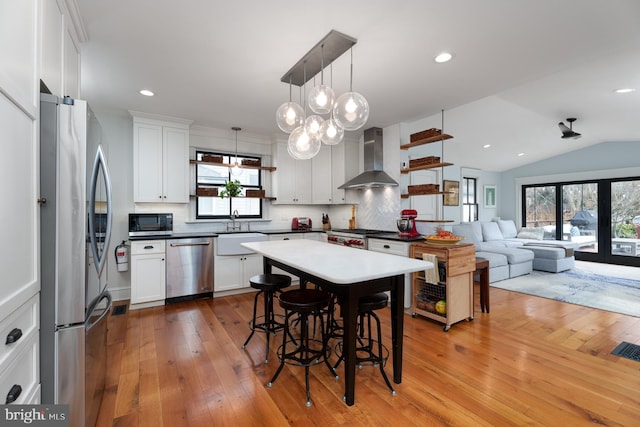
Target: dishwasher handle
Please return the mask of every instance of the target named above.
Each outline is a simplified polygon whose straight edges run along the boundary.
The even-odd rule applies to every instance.
[[[185,243],[171,243],[170,246],[173,247],[192,246],[208,246],[212,243],[208,241],[207,242],[203,242]]]

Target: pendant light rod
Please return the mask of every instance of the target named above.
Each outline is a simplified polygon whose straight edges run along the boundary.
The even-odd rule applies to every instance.
[[[231,128],[234,132],[235,130],[235,163],[237,166],[238,162],[238,131],[241,131],[241,128],[235,126]]]
[[[286,83],[292,82],[295,86],[301,86],[308,82],[307,75],[314,76],[323,69],[326,58],[326,64],[329,65],[357,43],[357,39],[334,30],[332,30],[309,51],[288,71],[281,77],[281,82]],[[306,66],[306,74],[303,69]]]

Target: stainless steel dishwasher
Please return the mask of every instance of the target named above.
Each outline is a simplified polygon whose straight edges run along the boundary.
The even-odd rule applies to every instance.
[[[200,237],[198,238],[180,238],[167,240],[166,253],[166,296],[167,302],[174,302],[191,299],[213,296],[214,274],[214,248],[213,237]]]

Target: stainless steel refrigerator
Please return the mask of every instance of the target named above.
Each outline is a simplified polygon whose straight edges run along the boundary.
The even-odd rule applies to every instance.
[[[111,186],[104,148],[101,142],[101,127],[85,101],[40,94],[40,175],[41,241],[40,356],[41,400],[43,404],[69,404],[70,426],[94,426],[104,390],[106,370],[106,346],[107,316],[111,307],[111,296],[107,289],[107,267],[112,219]]]

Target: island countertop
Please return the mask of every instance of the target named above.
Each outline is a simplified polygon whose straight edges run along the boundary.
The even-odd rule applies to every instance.
[[[243,246],[274,260],[284,263],[337,284],[348,284],[397,275],[425,269],[433,268],[433,264],[429,262],[411,258],[364,250],[310,240],[303,239],[297,240],[270,241],[241,243]]]

